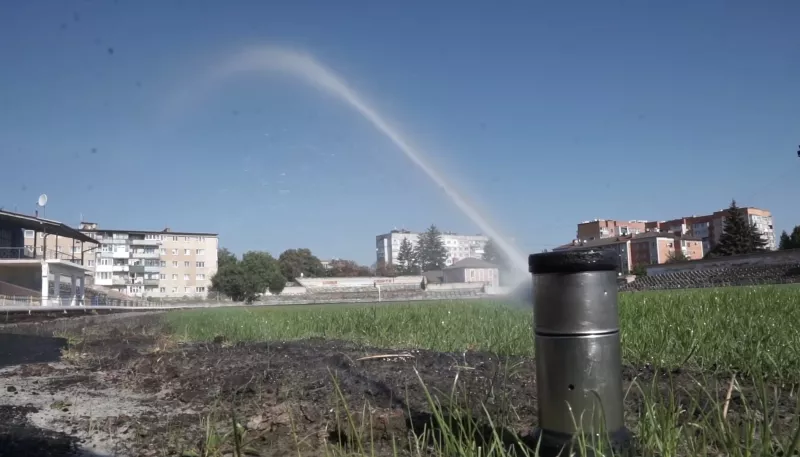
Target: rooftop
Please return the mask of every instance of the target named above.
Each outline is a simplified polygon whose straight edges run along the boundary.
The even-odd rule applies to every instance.
[[[22,229],[42,232],[77,240],[86,243],[99,244],[96,240],[67,225],[57,221],[23,214],[4,211],[0,211],[0,221],[15,225]]]

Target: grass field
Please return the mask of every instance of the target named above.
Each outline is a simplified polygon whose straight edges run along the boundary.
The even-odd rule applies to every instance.
[[[649,364],[665,368],[690,367],[706,371],[755,371],[772,378],[800,381],[800,288],[781,287],[737,288],[670,292],[627,293],[620,295],[620,322],[625,363],[633,365]],[[168,323],[176,335],[185,341],[210,341],[221,335],[231,341],[259,341],[303,339],[315,337],[350,341],[386,348],[422,348],[440,351],[480,350],[508,356],[533,355],[532,311],[490,302],[464,301],[373,305],[326,305],[224,309],[178,312],[168,315]]]
[[[797,389],[800,382],[800,288],[779,286],[620,294],[620,314],[624,362],[629,373],[651,373],[646,381],[637,383],[638,375],[627,381],[626,420],[642,446],[638,455],[659,456],[727,455],[732,456],[800,455]],[[246,342],[301,340],[311,338],[347,341],[374,347],[401,349],[418,348],[444,352],[483,351],[503,357],[530,358],[534,350],[531,308],[491,302],[463,301],[404,304],[346,305],[241,308],[174,312],[166,316],[167,327],[178,340]],[[408,445],[399,453],[415,455],[508,455],[498,436],[482,448],[469,437],[447,428],[445,436],[423,451]],[[364,447],[355,450],[329,449],[330,454],[360,455],[373,453]],[[430,405],[435,414],[444,414],[439,404],[432,400]]]

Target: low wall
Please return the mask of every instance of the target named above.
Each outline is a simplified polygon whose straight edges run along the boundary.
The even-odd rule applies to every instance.
[[[308,292],[306,288],[301,286],[287,286],[281,291],[279,295],[302,295]],[[264,295],[273,295],[269,291],[265,291]]]
[[[388,284],[420,284],[423,278],[422,276],[400,276],[396,277],[354,277],[332,278],[297,278],[294,280],[304,287],[309,288],[325,288],[348,287],[358,287]]]
[[[506,286],[487,286],[485,290],[487,295],[509,295],[515,291],[514,287]]]
[[[429,284],[425,287],[427,291],[441,291],[464,290],[472,290],[470,289],[478,290],[484,288],[484,283],[445,283],[443,284]]]
[[[646,270],[649,276],[653,276],[661,274],[679,272],[742,266],[773,265],[778,265],[796,263],[800,263],[800,249],[791,249],[793,250],[771,251],[741,255],[709,259],[705,259],[654,265],[648,266]]]

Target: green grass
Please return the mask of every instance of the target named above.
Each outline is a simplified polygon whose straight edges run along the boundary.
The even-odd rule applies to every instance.
[[[800,379],[800,288],[775,286],[620,294],[620,324],[622,333],[624,362],[634,365],[650,364],[661,367],[693,367],[704,370],[739,371],[757,371],[772,378]],[[423,348],[441,351],[459,351],[470,348],[506,355],[532,355],[532,311],[489,302],[459,301],[377,305],[326,305],[283,307],[264,307],[183,311],[167,314],[167,321],[173,332],[183,340],[210,341],[221,334],[231,341],[257,341],[302,339],[312,337],[345,340],[381,347]]]
[[[681,385],[662,377],[643,384],[636,382],[630,388],[638,392],[642,402],[627,414],[628,422],[641,445],[640,456],[800,456],[800,424],[796,408],[793,413],[780,412],[775,403],[779,397],[797,401],[796,383],[800,380],[800,287],[774,286],[620,294],[620,316],[624,362],[631,365],[689,369],[693,376]],[[209,341],[221,335],[230,341],[261,341],[302,339],[312,337],[353,341],[378,347],[421,348],[443,351],[460,351],[468,348],[512,356],[533,355],[532,310],[487,302],[463,301],[373,305],[341,305],[220,309],[172,312],[166,316],[168,326],[177,337],[189,341]],[[407,443],[398,443],[399,454],[416,456],[511,456],[497,436],[483,449],[468,435],[448,427],[437,399],[429,398],[430,406],[444,432],[429,445],[432,436],[415,436]],[[373,455],[370,435],[357,435],[367,444],[352,451],[331,446],[325,455]],[[728,404],[720,399],[719,380],[727,387],[728,381],[737,400]],[[742,388],[738,380],[749,375],[749,387]],[[351,418],[348,408],[359,406],[343,404],[344,417]],[[360,428],[350,420],[351,429]],[[735,383],[732,373],[740,373]]]

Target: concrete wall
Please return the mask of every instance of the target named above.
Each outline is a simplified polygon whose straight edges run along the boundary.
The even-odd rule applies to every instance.
[[[37,290],[21,287],[17,285],[1,281],[0,282],[0,296],[32,296],[37,297],[41,296],[41,292]]]
[[[652,265],[647,267],[647,275],[655,275],[684,271],[689,271],[748,265],[777,265],[791,263],[800,263],[800,249],[793,249],[795,250],[773,251],[720,258],[698,260],[658,265]]]
[[[279,295],[283,296],[290,295],[301,295],[307,293],[307,288],[300,286],[288,286],[283,289]],[[273,295],[269,291],[265,291],[265,295]]]
[[[420,284],[423,278],[422,276],[399,276],[394,278],[384,277],[357,277],[335,278],[297,278],[294,280],[304,287],[309,288],[325,288],[348,287],[360,287],[388,284]]]
[[[485,285],[482,283],[446,283],[444,284],[428,284],[426,287],[426,291],[434,292],[435,291],[446,291],[461,290],[480,289]]]
[[[42,285],[42,266],[40,262],[37,262],[26,265],[4,265],[0,264],[0,280],[21,287],[37,291],[41,291]]]

